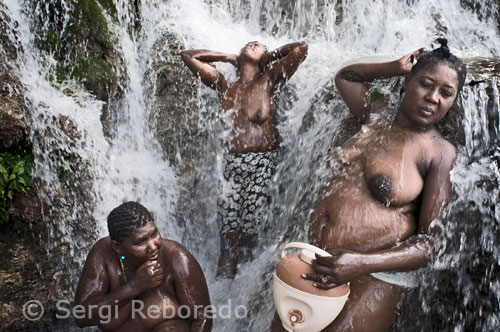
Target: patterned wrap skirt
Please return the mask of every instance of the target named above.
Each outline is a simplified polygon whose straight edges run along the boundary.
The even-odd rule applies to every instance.
[[[266,212],[265,208],[269,206],[271,199],[270,193],[268,189],[276,170],[278,158],[278,151],[276,150],[261,152],[237,153],[225,154],[222,187],[222,197],[218,199],[218,216],[221,223],[221,233],[226,233],[235,231],[250,234],[257,234],[260,225]]]

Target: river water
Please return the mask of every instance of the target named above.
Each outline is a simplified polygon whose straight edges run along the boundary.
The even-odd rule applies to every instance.
[[[445,36],[453,53],[467,59],[486,57],[498,62],[500,38],[495,19],[495,1],[490,1],[474,11],[454,0],[360,1],[303,0],[275,1],[253,0],[199,0],[139,1],[140,31],[130,32],[137,18],[131,13],[128,0],[115,0],[118,22],[114,22],[115,47],[124,59],[124,70],[120,75],[121,98],[112,99],[109,108],[116,113],[111,135],[106,134],[101,121],[102,103],[78,87],[76,82],[52,83],[48,80],[55,61],[37,49],[32,28],[43,11],[43,5],[34,11],[28,1],[2,0],[12,21],[12,37],[20,55],[15,66],[24,85],[32,121],[35,162],[34,176],[44,180],[44,194],[53,205],[47,219],[56,215],[67,222],[59,225],[52,235],[55,247],[64,243],[74,260],[68,267],[75,283],[88,250],[95,239],[106,235],[105,218],[111,209],[126,200],[139,200],[155,214],[164,236],[180,241],[197,257],[205,272],[214,305],[247,308],[249,319],[219,317],[215,320],[214,331],[265,331],[274,313],[271,290],[271,273],[277,261],[280,246],[291,240],[307,240],[308,219],[312,204],[332,175],[324,166],[330,149],[342,140],[339,129],[349,114],[330,83],[334,73],[346,62],[361,58],[393,59],[420,47],[431,48],[436,37]],[[150,73],[169,45],[157,46],[166,34],[174,35],[185,48],[203,48],[236,54],[247,41],[258,40],[273,49],[291,41],[302,40],[309,42],[309,55],[283,91],[278,111],[281,146],[281,160],[273,185],[274,199],[254,262],[243,265],[233,283],[214,279],[219,243],[216,218],[216,201],[223,151],[219,143],[226,133],[217,120],[217,95],[200,84],[193,83],[197,116],[196,130],[210,134],[195,144],[200,156],[194,165],[197,187],[187,187],[180,170],[185,164],[181,155],[169,156],[164,153],[156,129],[159,107],[155,96],[156,76]],[[456,198],[451,205],[441,256],[421,273],[422,287],[410,295],[411,305],[404,304],[394,330],[490,331],[500,326],[500,278],[499,274],[500,254],[498,247],[500,211],[498,204],[499,192],[498,153],[499,116],[498,77],[486,74],[487,82],[465,88],[458,104],[465,110],[452,136],[460,154],[453,175]],[[55,198],[64,186],[56,170],[65,165],[89,184],[61,200]],[[77,225],[84,217],[93,220],[95,233],[83,236]],[[62,117],[77,128],[77,138],[53,123]],[[72,9],[70,2],[60,1],[62,23]],[[232,79],[236,76],[230,66],[221,65],[220,69]],[[82,166],[76,169],[67,165],[73,158]],[[179,94],[179,98],[189,99],[190,95]],[[485,76],[477,75],[467,81]]]

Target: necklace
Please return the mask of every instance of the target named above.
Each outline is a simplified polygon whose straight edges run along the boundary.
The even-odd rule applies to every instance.
[[[125,256],[121,256],[120,259],[120,264],[123,275],[123,276],[126,284],[128,282],[127,279],[126,275],[123,261],[125,258]]]

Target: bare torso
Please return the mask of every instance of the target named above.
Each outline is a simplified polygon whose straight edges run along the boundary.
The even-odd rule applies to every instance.
[[[274,104],[275,98],[274,89],[270,81],[268,73],[264,72],[249,82],[244,82],[238,81],[230,85],[222,94],[222,101],[221,105],[224,121],[231,127],[231,137],[228,143],[229,151],[235,153],[258,152],[273,150],[278,146],[277,136],[275,126],[275,108]]]
[[[176,298],[173,282],[172,267],[169,266],[169,252],[168,248],[172,246],[168,244],[169,240],[163,239],[164,243],[158,258],[158,264],[163,268],[164,274],[164,282],[158,287],[149,290],[141,294],[136,298],[132,309],[136,311],[133,318],[131,314],[125,323],[115,331],[132,331],[136,332],[145,331],[151,331],[161,323],[168,323],[169,320],[173,324],[179,324],[178,312],[179,304]],[[109,248],[102,251],[107,253],[108,257],[106,267],[109,277],[109,283],[110,291],[115,290],[125,283],[125,280],[118,260],[115,256],[109,242]],[[126,270],[127,279],[130,280],[134,277],[134,273],[127,269]],[[147,312],[150,307],[158,308],[158,312]],[[180,323],[186,326],[187,323]]]
[[[436,131],[420,133],[399,127],[395,125],[387,129],[374,125],[367,126],[345,143],[343,147],[337,150],[332,158],[339,168],[339,173],[329,186],[316,206],[312,220],[311,231],[312,239],[316,244],[328,249],[344,249],[367,253],[388,248],[414,234],[417,226],[417,222],[414,213],[419,195],[422,191],[426,172],[432,159],[433,150],[433,141],[443,139]]]

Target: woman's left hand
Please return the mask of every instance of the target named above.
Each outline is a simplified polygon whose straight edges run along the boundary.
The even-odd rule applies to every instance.
[[[421,55],[425,52],[425,48],[420,48],[420,49],[413,51],[413,52],[406,55],[399,59],[399,64],[402,74],[409,74],[413,66]]]
[[[302,277],[308,280],[315,281],[314,285],[319,288],[327,290],[336,287],[356,278],[364,274],[362,260],[363,254],[345,250],[337,249],[328,252],[333,256],[328,257],[316,255],[316,258],[313,262],[313,267],[316,273],[304,275]]]

